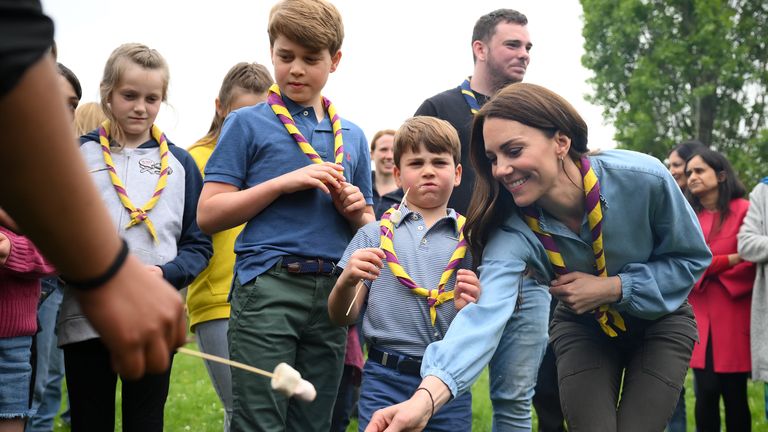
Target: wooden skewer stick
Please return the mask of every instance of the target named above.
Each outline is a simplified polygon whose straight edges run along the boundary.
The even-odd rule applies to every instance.
[[[177,352],[192,356],[197,357],[227,365],[262,375],[266,377],[273,378],[274,374],[252,366],[242,363],[206,353],[197,351],[182,347],[177,348]]]
[[[355,292],[354,296],[346,312],[345,316],[348,316],[358,296],[361,289],[364,284],[364,279],[360,279],[356,285]],[[398,207],[399,210],[403,205],[406,199],[408,192],[410,188],[405,191],[405,192],[403,197]]]

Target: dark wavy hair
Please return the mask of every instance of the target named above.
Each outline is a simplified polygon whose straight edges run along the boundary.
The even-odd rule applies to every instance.
[[[575,161],[588,152],[587,143],[588,128],[585,122],[572,105],[559,95],[541,86],[525,83],[517,83],[507,86],[482,107],[480,111],[475,115],[471,133],[470,158],[476,177],[466,223],[467,240],[472,252],[475,267],[480,263],[483,250],[492,231],[497,227],[513,212],[518,211],[512,196],[492,175],[491,164],[486,154],[483,133],[485,119],[494,118],[515,121],[540,130],[549,138],[554,137],[556,132],[560,132],[572,140],[568,156]]]
[[[734,199],[746,197],[746,188],[736,175],[728,159],[720,152],[707,148],[703,148],[696,151],[686,162],[685,172],[686,176],[690,176],[688,168],[688,164],[696,156],[700,157],[704,163],[713,169],[717,175],[724,174],[724,179],[718,183],[718,197],[716,205],[720,216],[720,222],[724,221],[730,213],[729,203]],[[687,189],[686,196],[690,204],[697,213],[703,210],[704,208],[699,199]]]

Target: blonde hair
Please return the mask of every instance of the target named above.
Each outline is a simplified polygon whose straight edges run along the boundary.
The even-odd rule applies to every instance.
[[[106,63],[100,86],[101,107],[105,115],[111,122],[111,133],[113,137],[120,138],[124,133],[115,120],[108,103],[113,90],[119,83],[128,65],[132,63],[146,69],[161,71],[163,79],[162,94],[161,98],[163,102],[167,101],[167,94],[169,79],[169,69],[166,61],[159,52],[139,43],[126,43],[116,48],[111,54]]]
[[[220,136],[224,121],[230,110],[233,98],[237,90],[241,90],[255,94],[261,94],[266,93],[274,81],[266,67],[257,63],[240,62],[233,66],[224,77],[218,96],[222,115],[216,110],[208,133],[197,143],[189,147],[191,148],[211,142],[216,142]]]
[[[344,36],[343,22],[339,11],[330,3],[324,0],[282,0],[272,7],[269,17],[268,30],[270,46],[274,46],[275,40],[281,35],[296,43],[316,52],[327,48],[332,57],[340,50]]]
[[[377,132],[376,133],[373,137],[370,143],[370,150],[372,154],[375,150],[377,141],[382,137],[386,135],[389,135],[394,136],[396,132],[395,130],[391,129],[384,129],[386,130],[381,130]]]
[[[451,124],[444,120],[429,116],[416,116],[407,120],[396,132],[394,138],[394,163],[399,168],[401,155],[406,151],[417,152],[422,145],[427,152],[438,154],[443,153],[450,153],[456,166],[460,163],[461,155],[461,146],[457,131]]]
[[[99,127],[104,120],[106,120],[106,116],[103,111],[100,104],[96,102],[90,102],[79,105],[76,110],[74,124],[77,136],[81,136]]]

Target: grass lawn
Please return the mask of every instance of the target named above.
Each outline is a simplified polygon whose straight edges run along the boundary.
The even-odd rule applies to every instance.
[[[223,410],[211,385],[202,360],[179,354],[175,356],[172,374],[170,392],[165,410],[165,430],[170,431],[220,432],[223,428]],[[473,432],[491,432],[490,421],[492,414],[488,393],[488,376],[487,370],[473,387]],[[768,425],[765,420],[763,384],[750,382],[748,390],[750,407],[753,421],[752,432],[768,432]],[[692,375],[690,371],[686,380],[686,396],[688,419],[688,431],[694,431],[693,411],[695,400],[692,388]],[[68,427],[57,417],[54,431],[70,431]],[[354,419],[347,432],[356,431],[358,425]],[[116,429],[121,430],[119,414]],[[534,414],[534,431],[536,428],[536,419]],[[119,399],[116,404],[118,411],[120,404]]]

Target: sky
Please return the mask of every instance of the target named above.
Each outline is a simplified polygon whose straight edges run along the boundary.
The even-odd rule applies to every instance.
[[[340,115],[361,127],[369,139],[380,129],[395,129],[419,107],[423,100],[446,89],[458,86],[472,71],[471,36],[473,26],[479,17],[498,8],[513,8],[527,15],[532,44],[531,61],[524,81],[545,86],[566,98],[583,116],[589,127],[589,148],[614,148],[614,129],[602,120],[602,109],[587,102],[584,97],[593,91],[586,81],[592,74],[580,64],[583,53],[582,10],[578,0],[459,1],[447,0],[395,0],[379,1],[331,0],[343,16],[345,31],[341,62],[336,72],[332,74],[323,92],[335,104]],[[106,60],[113,49],[125,42],[140,42],[158,50],[168,61],[171,76],[168,98],[156,121],[172,142],[187,148],[208,131],[214,112],[214,102],[223,78],[231,66],[241,61],[263,63],[272,71],[266,27],[269,11],[274,2],[261,0],[42,0],[43,9],[54,21],[59,60],[77,75],[83,87],[83,102],[100,100],[98,87]]]

